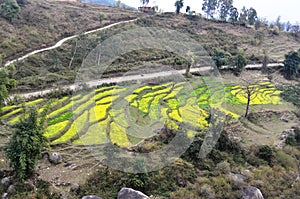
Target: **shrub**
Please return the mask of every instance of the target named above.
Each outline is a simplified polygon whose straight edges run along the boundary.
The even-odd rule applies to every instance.
[[[246,56],[242,53],[237,54],[235,57],[234,57],[232,61],[232,66],[233,64],[235,74],[237,75],[241,73],[246,65],[247,65],[247,60]]]
[[[283,72],[285,76],[287,79],[291,79],[296,76],[296,75],[298,72],[300,64],[300,51],[297,52],[293,51],[292,51],[285,55],[285,56]]]
[[[213,53],[213,56],[212,57],[218,69],[220,69],[221,66],[224,66],[228,64],[229,62],[230,57],[231,59],[231,55],[230,53],[225,51],[221,49],[215,49]]]
[[[230,171],[230,165],[227,161],[223,161],[223,162],[217,164],[216,167],[216,171],[221,173],[224,174],[228,174]]]
[[[99,22],[102,24],[103,21],[105,17],[106,16],[102,13],[100,13],[98,17],[99,18]]]
[[[273,156],[273,152],[272,149],[268,146],[266,145],[261,146],[259,148],[258,157],[268,162],[268,163],[272,163],[271,162]]]
[[[293,146],[297,145],[296,144],[296,141],[295,136],[290,134],[291,135],[288,135],[285,142],[286,142],[286,144]]]
[[[16,176],[19,181],[23,181],[28,178],[32,176],[35,167],[38,159],[41,155],[42,149],[47,143],[47,141],[43,134],[45,130],[44,126],[46,114],[45,110],[41,118],[38,118],[38,112],[36,108],[30,108],[28,114],[25,112],[23,116],[20,120],[16,125],[16,129],[15,129],[9,142],[5,148],[6,155],[10,162],[10,164],[16,172]]]
[[[4,1],[0,6],[0,14],[5,18],[10,21],[12,21],[12,20],[20,11],[21,10],[17,2],[15,1],[17,0],[4,0]]]

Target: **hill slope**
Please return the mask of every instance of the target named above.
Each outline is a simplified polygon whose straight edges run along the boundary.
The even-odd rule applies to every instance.
[[[47,0],[43,0],[39,1],[29,0],[22,8],[21,12],[11,23],[0,17],[0,58],[2,55],[3,62],[15,58],[39,48],[52,45],[57,41],[69,35],[77,34],[89,30],[119,21],[135,18],[140,14],[131,10],[121,11],[118,8],[80,3],[76,2],[62,2]],[[99,14],[101,13],[105,14],[105,19],[101,24],[99,21]]]
[[[251,27],[245,27],[240,25],[210,20],[195,16],[177,15],[173,13],[167,13],[151,15],[146,15],[137,11],[120,9],[113,7],[100,6],[73,2],[56,2],[44,0],[39,2],[31,1],[22,9],[22,13],[11,24],[4,20],[0,20],[0,49],[5,62],[29,52],[53,44],[65,37],[116,22],[136,18],[140,19],[134,23],[117,26],[101,32],[96,32],[64,43],[61,47],[32,56],[16,64],[17,70],[15,78],[19,80],[18,89],[39,89],[53,85],[73,83],[76,76],[76,71],[80,68],[85,57],[102,41],[125,30],[143,27],[155,27],[168,28],[183,33],[199,42],[210,55],[216,49],[222,49],[235,55],[239,52],[244,52],[252,63],[258,63],[262,61],[265,50],[271,62],[282,62],[285,54],[292,50],[298,50],[300,43],[299,37],[285,32],[277,32],[267,27],[261,27],[258,31]],[[185,59],[167,51],[155,49],[141,49],[124,55],[114,60],[106,75],[113,76],[126,72],[143,63],[151,65],[166,65],[178,69],[182,69],[188,64]],[[101,25],[98,18],[100,13],[105,13],[105,18]]]

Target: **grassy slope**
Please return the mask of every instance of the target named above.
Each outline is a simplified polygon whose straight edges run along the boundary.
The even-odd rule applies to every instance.
[[[48,0],[39,0],[41,1],[28,0],[22,9],[21,13],[11,23],[0,17],[0,53],[5,61],[18,57],[26,52],[30,52],[43,47],[52,45],[60,39],[70,35],[76,34],[110,24],[115,22],[134,18],[139,14],[134,11],[128,10],[120,12],[118,8],[104,6],[85,4],[74,2],[60,2]],[[101,25],[98,18],[100,13],[105,13],[105,18]]]
[[[272,29],[266,27],[262,27],[258,30],[255,30],[254,27],[244,27],[236,24],[224,23],[216,21],[201,19],[194,17],[194,18],[178,16],[172,13],[165,15],[159,15],[153,20],[155,24],[173,29],[183,30],[188,33],[192,33],[195,39],[199,41],[209,51],[214,48],[221,48],[234,54],[238,51],[244,51],[249,58],[252,54],[261,60],[263,56],[263,51],[265,49],[271,61],[283,61],[285,54],[292,50],[298,50],[300,42],[299,38],[295,37],[288,33],[282,32],[278,35],[273,33]],[[261,40],[257,39],[261,37]]]

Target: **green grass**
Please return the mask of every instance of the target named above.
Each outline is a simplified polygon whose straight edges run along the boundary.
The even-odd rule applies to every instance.
[[[73,114],[72,112],[68,112],[64,114],[63,114],[58,117],[54,119],[49,121],[48,124],[49,125],[53,125],[57,123],[62,122],[71,118],[72,116],[73,118]]]

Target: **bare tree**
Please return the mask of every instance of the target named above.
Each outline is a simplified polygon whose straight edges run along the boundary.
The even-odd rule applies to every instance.
[[[249,109],[251,101],[252,101],[258,96],[259,92],[260,89],[264,88],[268,88],[268,85],[261,84],[262,81],[260,80],[254,81],[254,82],[248,79],[243,79],[241,80],[245,83],[241,86],[244,91],[244,93],[241,93],[247,100],[246,108],[244,117],[247,118],[249,113]]]

